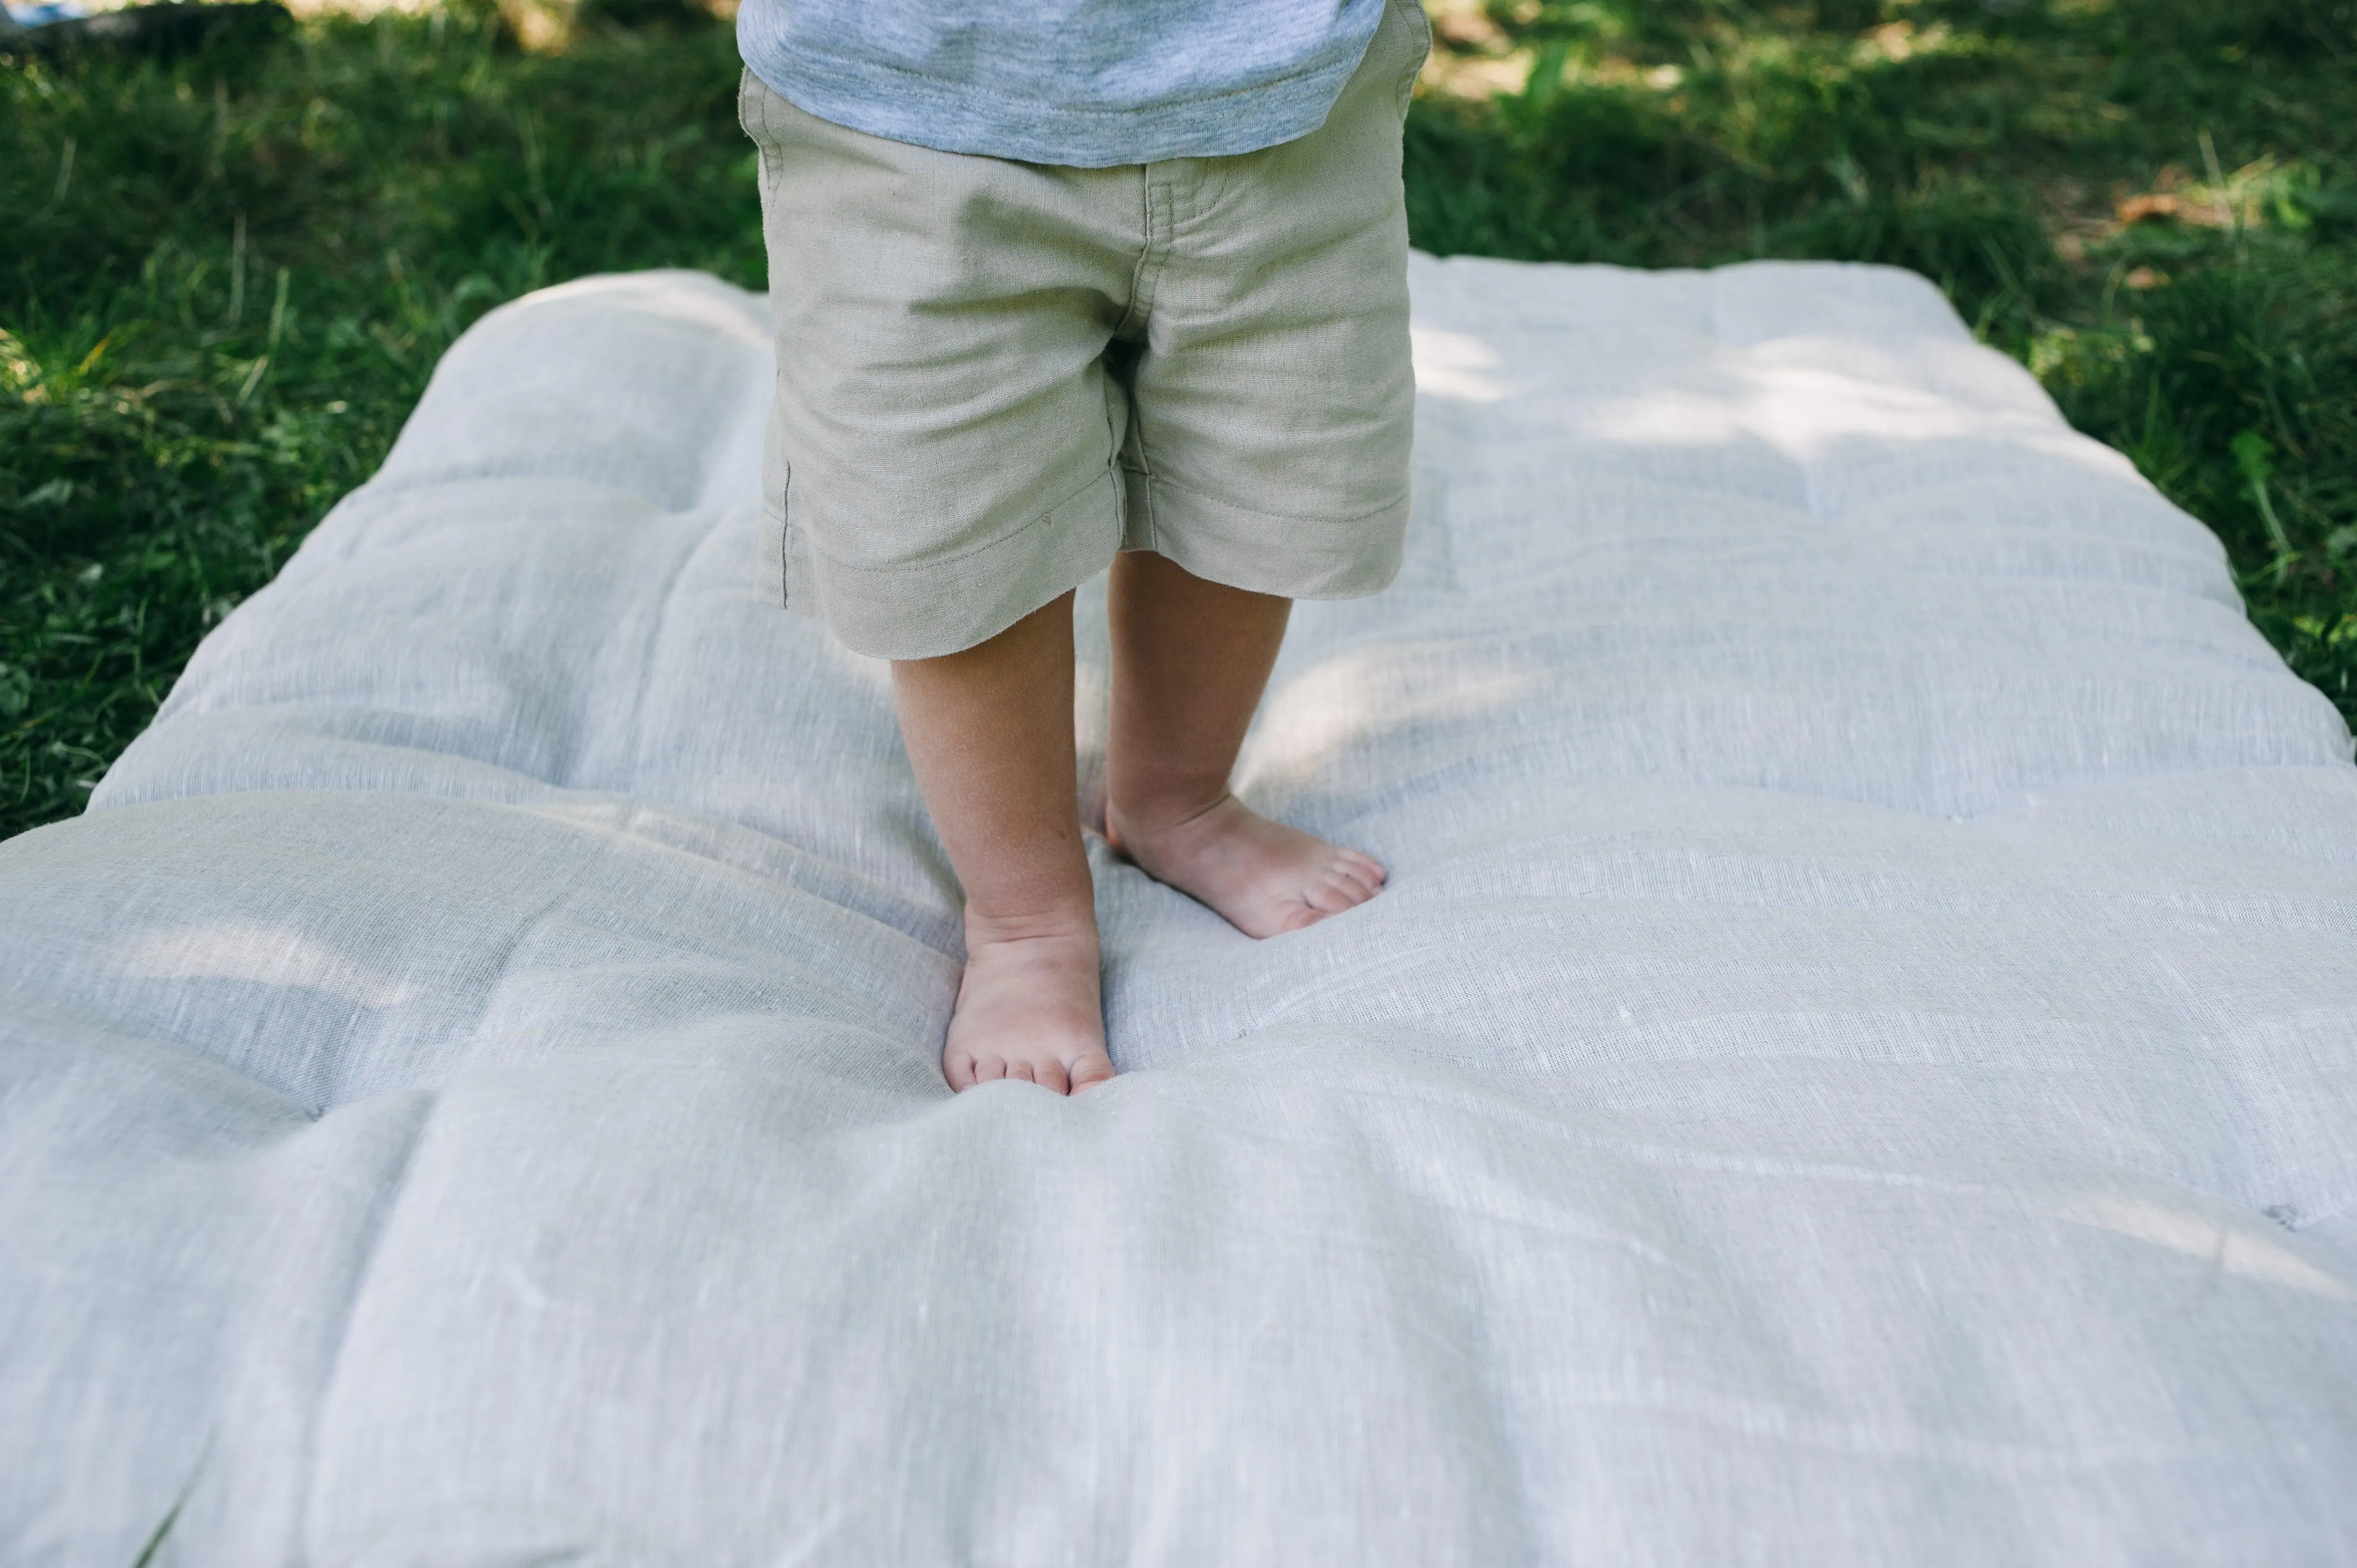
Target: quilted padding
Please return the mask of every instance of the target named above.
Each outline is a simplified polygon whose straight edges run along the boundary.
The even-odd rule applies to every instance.
[[[1072,1101],[1014,1082],[951,1096],[934,1065],[959,967],[954,885],[900,753],[885,669],[761,604],[753,575],[770,346],[761,300],[693,274],[585,279],[495,311],[453,348],[389,460],[206,645],[82,817],[0,844],[0,1560],[125,1563],[183,1495],[164,1561],[197,1563],[1951,1564],[2346,1563],[2357,1559],[2357,785],[2346,728],[2246,623],[2220,547],[1903,272],[1819,263],[1663,274],[1418,258],[1416,503],[1402,580],[1373,599],[1302,606],[1238,775],[1255,804],[1385,860],[1384,894],[1308,931],[1257,943],[1093,845],[1117,1080]],[[1103,599],[1083,593],[1080,642],[1084,796],[1103,774]]]

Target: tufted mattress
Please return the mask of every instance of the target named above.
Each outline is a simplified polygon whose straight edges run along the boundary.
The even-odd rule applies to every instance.
[[[2344,1564],[2357,1560],[2357,776],[2342,721],[2248,626],[2220,547],[1903,272],[1818,263],[1663,274],[1417,258],[1417,499],[1402,579],[1376,598],[1302,607],[1238,775],[1257,806],[1386,860],[1385,894],[1308,931],[1256,943],[1093,845],[1116,1081],[1072,1101],[1014,1082],[952,1097],[935,1067],[960,962],[954,884],[901,756],[885,671],[759,599],[756,484],[770,363],[762,300],[687,273],[586,279],[496,310],[453,347],[382,472],[336,508],[273,584],[221,623],[82,816],[0,844],[0,1550],[10,1564],[130,1563],[169,1517],[157,1563],[243,1565],[662,1564]],[[1079,630],[1083,796],[1103,774],[1104,616],[1084,589]]]

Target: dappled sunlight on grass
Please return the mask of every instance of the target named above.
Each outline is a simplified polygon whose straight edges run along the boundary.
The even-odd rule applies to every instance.
[[[152,714],[199,636],[274,573],[327,508],[380,462],[444,348],[481,313],[515,295],[586,272],[667,264],[704,267],[757,287],[764,274],[749,148],[734,124],[735,53],[727,29],[706,22],[637,34],[591,24],[577,52],[551,59],[519,54],[491,9],[443,6],[423,15],[323,16],[264,46],[232,43],[171,61],[88,58],[0,67],[0,834],[79,811],[96,778]]]

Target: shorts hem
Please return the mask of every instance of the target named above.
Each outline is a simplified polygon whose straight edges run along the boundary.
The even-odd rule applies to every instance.
[[[1243,589],[1293,599],[1339,599],[1371,596],[1389,586],[1400,571],[1410,502],[1406,496],[1368,513],[1339,520],[1281,516],[1245,508],[1174,484],[1160,477],[1125,467],[1129,526],[1122,548],[1162,553],[1196,576]]]
[[[814,550],[799,529],[784,543],[785,599],[790,609],[821,618],[842,644],[861,654],[892,660],[932,658],[964,650],[995,636],[1108,566],[1122,541],[1121,490],[1110,468],[1049,510],[990,542],[943,559],[868,567],[840,563]]]

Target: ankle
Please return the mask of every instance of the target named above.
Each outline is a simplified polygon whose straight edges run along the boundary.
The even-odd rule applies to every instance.
[[[1106,817],[1111,837],[1115,841],[1156,837],[1178,830],[1203,817],[1234,797],[1223,780],[1215,787],[1155,791],[1107,791]]]
[[[1053,946],[1083,947],[1093,953],[1099,941],[1092,900],[1066,900],[1041,908],[1018,909],[979,909],[970,901],[963,913],[963,933],[969,956],[982,948],[1020,944],[1044,948]]]

